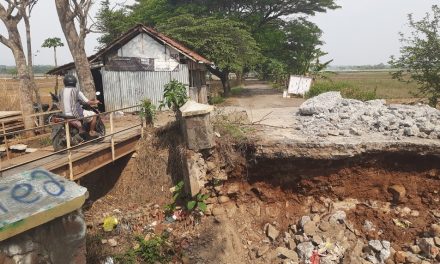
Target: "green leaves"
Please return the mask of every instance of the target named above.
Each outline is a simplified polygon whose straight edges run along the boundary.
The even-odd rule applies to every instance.
[[[198,204],[197,204],[199,209],[201,210],[199,211],[205,212],[207,208],[207,205],[203,202],[198,202]]]
[[[186,103],[188,99],[187,90],[184,84],[181,83],[176,80],[172,80],[171,82],[165,85],[164,94],[164,98],[161,102],[159,106],[159,109],[163,109],[165,106],[174,111],[174,112],[178,111],[178,109]]]
[[[440,98],[440,35],[439,31],[440,25],[440,7],[434,5],[432,8],[432,14],[428,14],[418,22],[410,14],[408,17],[409,21],[409,25],[412,31],[407,37],[401,33],[401,40],[402,46],[400,50],[400,57],[396,58],[392,56],[389,63],[398,70],[393,75],[394,78],[404,82],[416,82],[419,86],[420,94],[429,96],[429,102],[431,106],[436,107],[438,103],[438,98]]]
[[[237,71],[242,71],[243,67],[256,64],[260,55],[258,46],[248,29],[246,25],[229,19],[210,17],[199,18],[191,14],[185,14],[175,17],[173,17],[158,25],[159,30],[164,33],[179,41],[210,59],[220,70],[232,72]]]
[[[60,38],[56,37],[52,38],[49,38],[45,39],[42,45],[42,47],[47,48],[53,48],[60,47],[64,46]]]
[[[197,203],[197,201],[189,201],[187,204],[187,209],[189,210],[193,210]]]
[[[209,194],[204,194],[198,193],[193,199],[195,200],[191,200],[187,202],[187,209],[191,211],[197,209],[201,211],[201,212],[205,212],[207,208],[207,206],[205,202],[205,200],[209,198]]]
[[[141,109],[139,113],[141,117],[146,119],[147,124],[152,124],[156,115],[156,106],[153,104],[152,104],[151,100],[147,98],[141,101]]]

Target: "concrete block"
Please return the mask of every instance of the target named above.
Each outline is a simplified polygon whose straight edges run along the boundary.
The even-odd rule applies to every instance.
[[[75,211],[44,224],[33,228],[20,234],[0,242],[0,263],[6,263],[13,264],[24,263],[28,264],[47,263],[86,264],[86,226],[82,212],[79,210]]]
[[[81,208],[86,198],[87,193],[87,189],[76,184],[64,178],[49,172],[43,169],[36,169],[11,176],[0,178],[0,241],[7,239],[28,230],[48,222],[56,218],[64,215]]]
[[[192,150],[197,151],[214,147],[215,143],[214,138],[214,133],[212,125],[210,121],[210,114],[213,109],[213,107],[209,105],[200,104],[193,101],[188,101],[185,105],[180,108],[182,114],[183,120],[183,132],[187,143],[187,147]]]

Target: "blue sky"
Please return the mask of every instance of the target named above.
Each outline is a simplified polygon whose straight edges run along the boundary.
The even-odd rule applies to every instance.
[[[310,19],[318,24],[324,32],[323,39],[326,43],[322,49],[330,54],[325,59],[334,59],[333,65],[356,65],[386,63],[391,55],[398,54],[400,45],[398,32],[407,32],[407,14],[412,13],[417,17],[421,17],[430,10],[431,6],[439,2],[432,0],[338,0],[337,3],[343,8],[314,16]],[[53,0],[42,0],[35,8],[31,20],[32,26],[33,48],[35,53],[34,64],[53,64],[53,54],[51,50],[40,47],[45,38],[56,37],[64,38],[55,9]],[[0,43],[0,64],[13,65],[14,61],[11,52]],[[88,55],[94,54],[97,44],[97,34],[90,34],[86,40],[86,48]],[[65,47],[59,49],[58,60],[60,64],[69,63],[72,59],[64,39]],[[5,33],[2,23],[0,23],[0,33]],[[127,1],[121,0],[112,0],[113,3]],[[98,6],[95,5],[94,13]]]

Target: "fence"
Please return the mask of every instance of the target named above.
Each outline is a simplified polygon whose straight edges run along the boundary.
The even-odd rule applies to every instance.
[[[66,120],[62,121],[64,122],[52,123],[32,128],[15,131],[3,134],[4,144],[5,144],[8,160],[10,156],[9,151],[8,136],[29,132],[52,126],[63,124],[65,129],[66,141],[66,148],[56,152],[33,159],[28,160],[28,161],[13,165],[6,168],[2,168],[2,164],[0,159],[0,173],[27,164],[55,155],[60,154],[66,152],[68,160],[69,170],[69,179],[73,181],[73,171],[72,150],[91,143],[100,141],[106,138],[110,137],[111,150],[112,154],[112,160],[115,161],[115,145],[114,136],[132,129],[139,127],[141,128],[141,137],[143,137],[144,123],[143,119],[139,114],[139,124],[138,124],[124,128],[116,132],[114,130],[114,112],[121,112],[132,108],[139,109],[141,105],[136,105],[117,109],[110,111],[99,113],[97,114],[98,116],[109,115],[110,127],[110,133],[91,140],[85,141],[81,143],[71,147],[70,136],[70,131],[69,122],[76,120],[82,120],[86,118],[78,118]],[[32,116],[39,116],[36,114]],[[40,114],[46,114],[45,112]]]

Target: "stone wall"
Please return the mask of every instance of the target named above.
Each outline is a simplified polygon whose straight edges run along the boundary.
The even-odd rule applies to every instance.
[[[71,263],[76,264],[86,263],[86,226],[82,212],[78,210],[58,218],[3,241],[0,244],[0,264],[8,264],[21,263],[25,264],[32,263],[51,263],[56,264],[60,263],[67,264]]]

